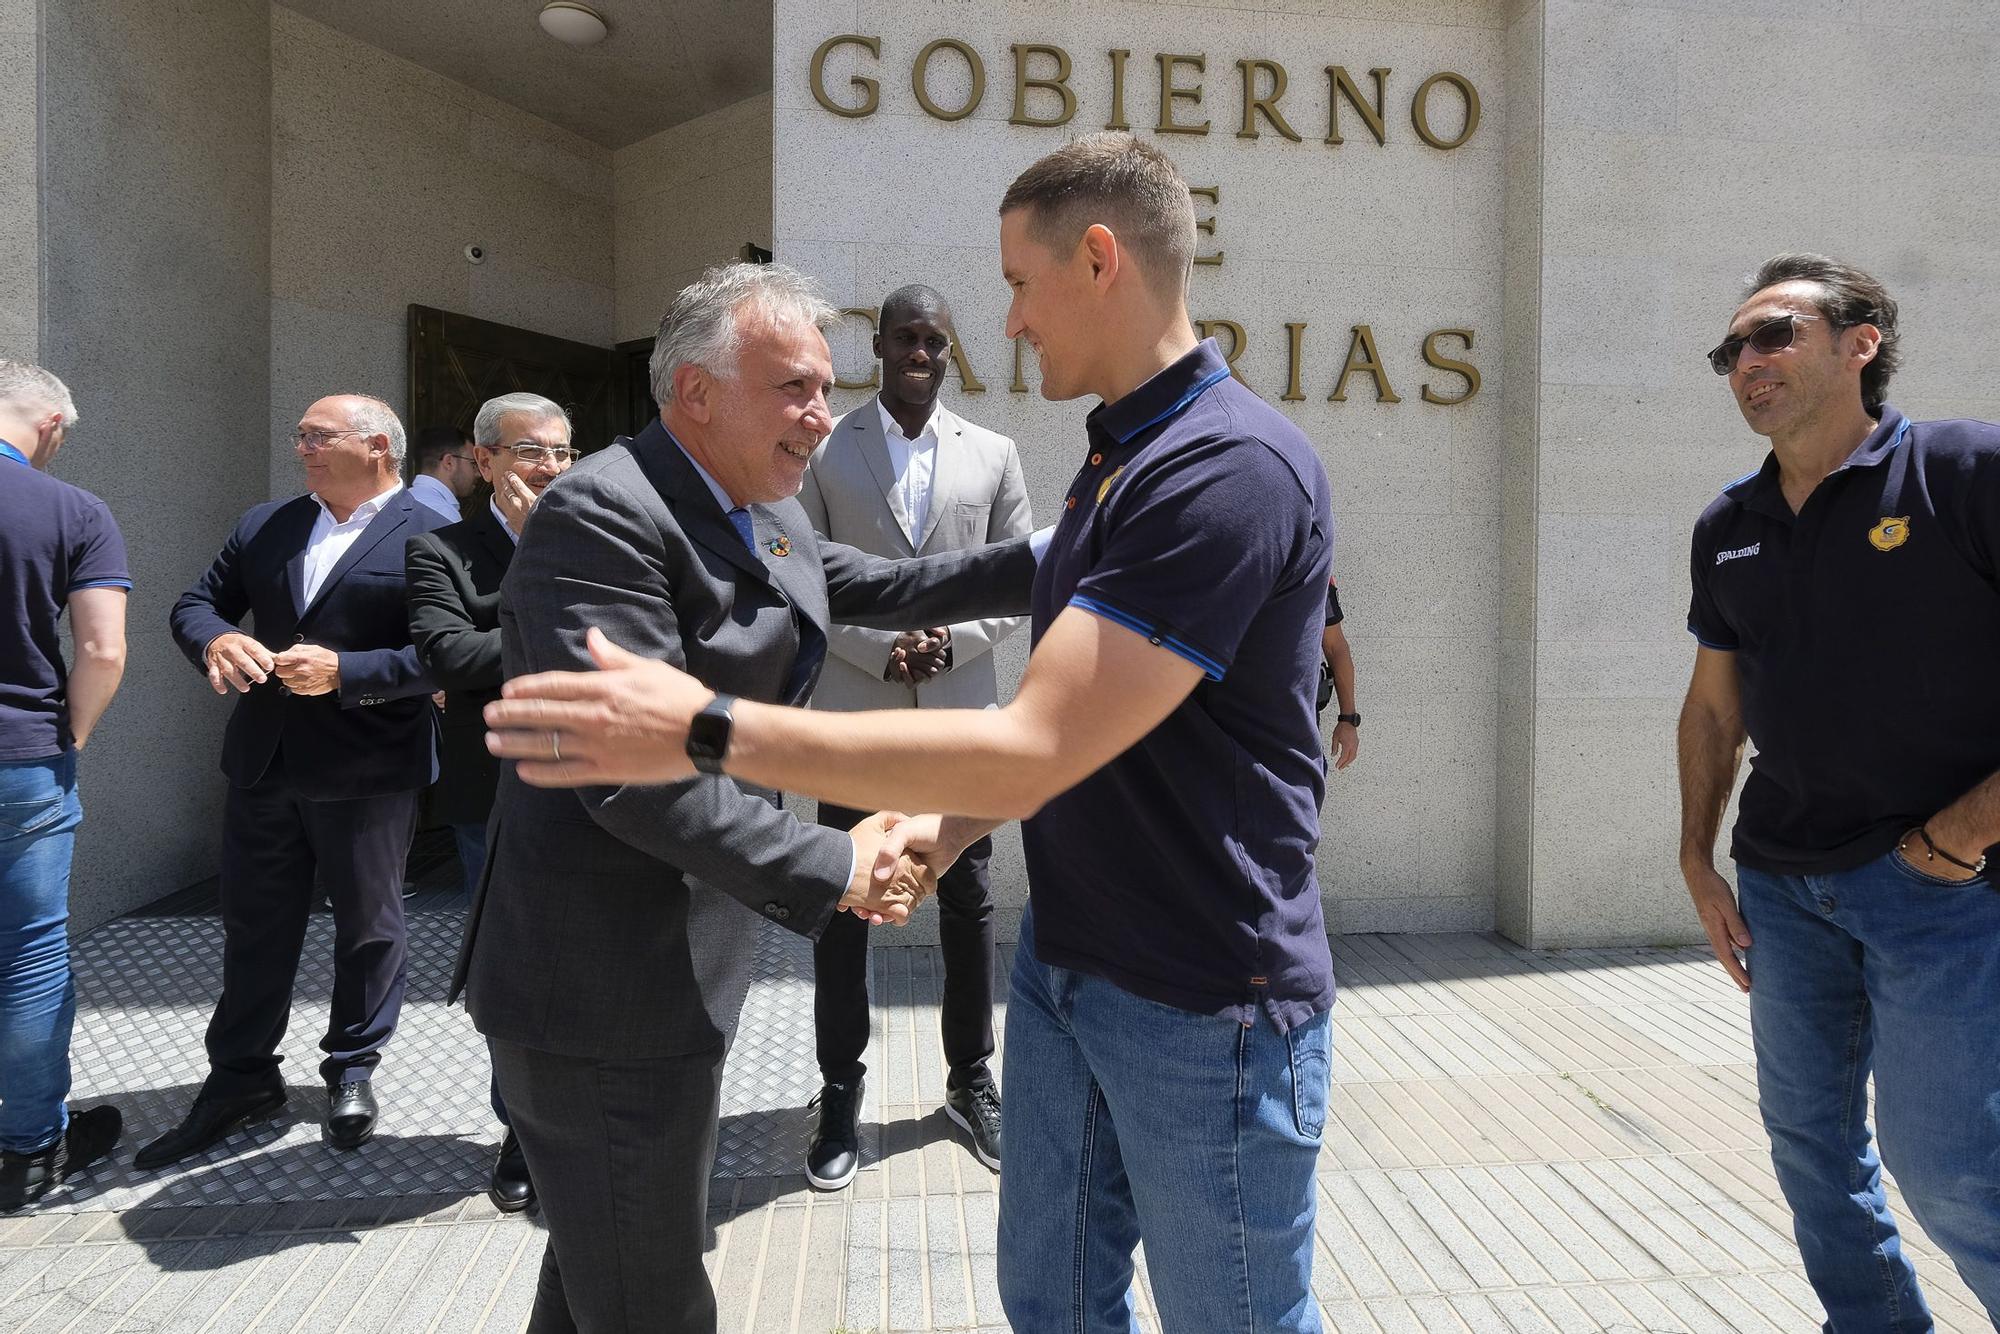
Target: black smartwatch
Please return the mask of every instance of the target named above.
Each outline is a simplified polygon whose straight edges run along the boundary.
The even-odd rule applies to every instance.
[[[717,693],[711,701],[690,720],[685,752],[699,772],[707,774],[721,774],[730,743],[733,724],[731,709],[736,700],[734,696]]]
[[[1354,713],[1342,713],[1336,714],[1336,723],[1346,723],[1358,728],[1361,723],[1361,715],[1357,712]]]

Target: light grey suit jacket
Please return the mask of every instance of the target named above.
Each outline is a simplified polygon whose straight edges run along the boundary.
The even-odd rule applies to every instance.
[[[503,771],[489,830],[490,861],[469,913],[452,994],[464,986],[476,1025],[490,1037],[550,1052],[601,1059],[669,1056],[719,1049],[733,1028],[745,992],[758,924],[744,908],[802,934],[818,935],[848,884],[853,848],[845,832],[802,824],[778,805],[775,793],[711,775],[662,786],[550,790],[521,784],[509,764]],[[747,549],[693,465],[657,420],[640,434],[581,461],[544,493],[502,585],[500,619],[505,676],[588,667],[585,632],[593,624],[627,649],[681,666],[715,688],[755,700],[801,703],[810,691],[832,616],[896,627],[1026,611],[1035,564],[1025,540],[913,561],[884,561],[818,538],[795,500],[750,507],[758,549]]]
[[[838,420],[814,454],[799,499],[818,534],[875,555],[904,558],[965,549],[1027,535],[1033,526],[1021,463],[1013,440],[970,423],[938,405],[934,422],[938,433],[930,504],[924,528],[913,543],[885,437],[878,400],[874,398]],[[915,689],[883,678],[895,632],[838,623],[829,632],[830,658],[812,698],[813,707],[841,711],[906,707],[993,708],[999,693],[991,648],[1026,622],[1024,617],[1006,617],[952,623],[952,668]]]

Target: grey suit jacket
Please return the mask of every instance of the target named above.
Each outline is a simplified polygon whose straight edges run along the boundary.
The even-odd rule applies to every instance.
[[[603,1059],[710,1051],[726,1042],[743,999],[758,923],[744,908],[811,936],[830,918],[851,874],[851,842],[843,832],[803,825],[778,805],[776,794],[711,775],[663,786],[550,790],[523,785],[508,765],[503,772],[489,832],[491,856],[470,910],[452,992],[464,987],[476,1025],[490,1037],[552,1052]],[[636,653],[673,662],[720,690],[757,700],[801,703],[815,673],[794,673],[794,662],[817,663],[831,616],[895,627],[1019,612],[1028,607],[1035,563],[1025,540],[917,561],[887,561],[818,540],[796,500],[750,506],[758,550],[746,548],[696,469],[657,420],[637,437],[585,458],[544,493],[502,586],[500,618],[505,676],[589,665],[583,637],[591,624]]]
[[[905,558],[967,548],[1027,535],[1033,527],[1020,458],[1012,440],[966,421],[939,405],[934,418],[938,436],[930,504],[923,531],[911,540],[876,399],[840,418],[813,456],[799,499],[818,534],[876,555]],[[1006,617],[952,624],[952,667],[915,689],[883,678],[895,632],[837,623],[829,635],[830,657],[813,697],[813,707],[843,711],[907,707],[982,708],[996,705],[998,688],[991,647],[1024,624],[1024,617]]]

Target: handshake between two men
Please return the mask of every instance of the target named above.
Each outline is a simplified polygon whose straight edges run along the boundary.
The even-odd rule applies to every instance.
[[[518,777],[532,786],[557,787],[667,783],[691,777],[698,771],[687,753],[688,728],[695,714],[717,697],[715,692],[670,664],[629,653],[593,627],[586,638],[597,672],[546,672],[507,681],[502,699],[486,705],[487,748],[497,756],[516,760]],[[838,906],[873,925],[906,925],[911,912],[936,891],[937,881],[966,848],[990,830],[994,821],[966,817],[881,811],[851,828],[858,855],[857,876]],[[853,715],[831,714],[818,717],[834,725]],[[914,635],[938,642],[938,631]]]

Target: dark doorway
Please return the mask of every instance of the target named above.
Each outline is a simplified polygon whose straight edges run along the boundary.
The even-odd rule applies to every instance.
[[[571,413],[576,447],[588,453],[603,447],[617,436],[635,433],[653,413],[644,370],[652,339],[632,340],[614,347],[601,347],[414,304],[409,307],[409,427],[414,431],[430,425],[455,425],[469,432],[480,404],[497,395],[520,391],[539,393],[563,405]]]

